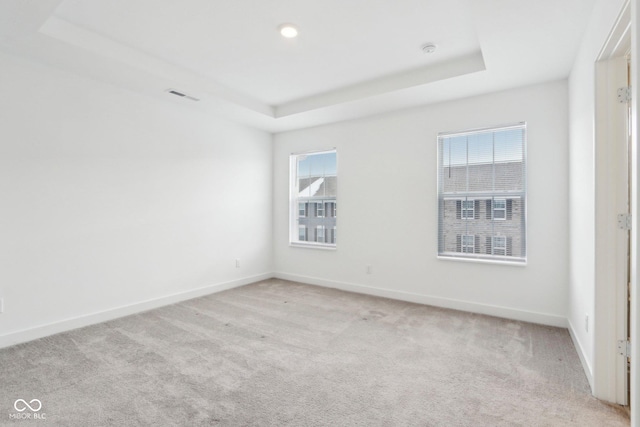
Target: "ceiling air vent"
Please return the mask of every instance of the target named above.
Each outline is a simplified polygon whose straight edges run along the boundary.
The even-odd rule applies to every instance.
[[[199,101],[199,99],[193,96],[178,91],[174,89],[167,89],[166,92],[167,92],[174,95],[195,101]]]

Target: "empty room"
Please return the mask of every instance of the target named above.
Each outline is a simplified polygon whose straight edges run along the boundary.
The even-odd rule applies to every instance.
[[[639,281],[638,101],[640,0],[235,0],[4,0],[0,2],[0,260],[0,425],[81,426],[640,426],[638,345]]]

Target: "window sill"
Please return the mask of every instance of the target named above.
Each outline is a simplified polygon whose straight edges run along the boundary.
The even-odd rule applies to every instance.
[[[326,244],[318,244],[310,242],[308,243],[298,243],[290,242],[289,245],[291,247],[303,248],[312,249],[316,249],[333,251],[337,250],[337,246],[336,245]]]
[[[437,255],[437,259],[447,261],[454,261],[477,263],[498,265],[502,265],[520,267],[527,267],[527,260],[521,261],[522,260],[517,260],[512,261],[500,259],[486,259],[476,258],[458,257],[442,255]]]

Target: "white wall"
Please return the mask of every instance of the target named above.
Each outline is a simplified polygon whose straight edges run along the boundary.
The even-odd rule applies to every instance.
[[[568,141],[567,82],[560,81],[389,114],[276,135],[274,141],[274,242],[276,274],[280,277],[375,294],[550,324],[565,326],[568,291]],[[453,131],[519,122],[528,121],[528,263],[526,267],[441,260],[437,259],[436,135],[441,131]],[[288,200],[289,182],[288,157],[291,152],[338,147],[338,249],[333,251],[288,246]],[[373,266],[373,274],[366,275],[366,265]]]
[[[584,364],[588,378],[593,387],[594,338],[595,272],[595,141],[594,137],[595,97],[595,62],[622,7],[624,0],[597,0],[569,79],[570,163],[570,194],[569,198],[570,224],[570,283],[568,320],[570,329]],[[588,314],[590,320],[589,331],[585,328],[585,318]]]
[[[16,58],[0,55],[2,78],[0,112],[0,237],[0,298],[4,298],[5,311],[0,316],[0,346],[225,288],[270,276],[272,269],[272,135],[204,115],[197,109],[174,102],[148,98]],[[235,258],[241,259],[241,269],[235,269]]]

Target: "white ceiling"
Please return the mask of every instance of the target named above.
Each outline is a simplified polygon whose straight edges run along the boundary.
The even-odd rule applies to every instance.
[[[595,0],[180,0],[3,0],[0,4],[0,49],[144,94],[181,104],[273,132],[310,126],[567,77]],[[298,25],[301,35],[294,40],[281,38],[276,27],[287,21]],[[195,102],[166,93],[169,87],[201,99]],[[439,50],[426,56],[420,48],[427,42],[436,42]]]

